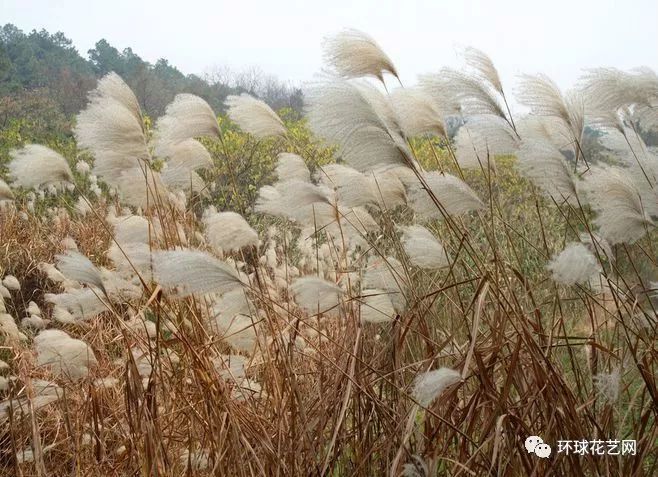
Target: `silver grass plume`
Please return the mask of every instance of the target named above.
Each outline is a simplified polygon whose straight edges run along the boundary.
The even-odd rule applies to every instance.
[[[93,172],[113,187],[120,187],[122,180],[122,172],[127,169],[137,167],[141,162],[150,160],[139,104],[134,94],[118,75],[110,73],[98,81],[97,88],[89,94],[89,102],[85,110],[79,113],[76,126],[74,130],[78,144],[81,148],[90,150],[95,158]]]
[[[578,183],[572,169],[566,162],[563,155],[553,143],[535,138],[534,140],[524,140],[518,153],[517,167],[521,173],[530,180],[547,196],[551,198],[558,204],[566,203],[577,204]]]
[[[218,213],[211,208],[204,213],[203,221],[206,228],[205,235],[207,242],[219,251],[228,252],[250,246],[256,246],[259,242],[258,234],[246,221],[240,214],[233,212],[224,212]]]
[[[439,269],[449,265],[449,260],[446,252],[443,246],[428,229],[419,225],[412,225],[410,226],[402,227],[403,233],[402,240],[402,244],[412,264],[421,268],[428,269]]]
[[[347,207],[355,207],[369,205],[376,205],[382,208],[392,208],[406,203],[406,193],[404,185],[393,171],[387,170],[374,170],[367,173],[361,173],[350,167],[340,164],[330,164],[320,167],[317,176],[318,180],[327,186],[335,189],[338,202]]]
[[[620,243],[632,243],[641,238],[654,223],[646,212],[639,192],[628,173],[619,168],[611,167],[604,167],[593,171],[586,179],[585,185],[590,205],[598,213],[594,221],[599,228],[599,233],[612,245]]]
[[[87,257],[76,251],[66,251],[68,252],[56,256],[57,268],[67,279],[76,281],[90,286],[94,286],[105,292],[105,289],[100,271]]]
[[[384,82],[383,75],[386,71],[399,79],[396,69],[393,63],[373,38],[361,31],[354,29],[347,29],[339,33],[327,38],[324,45],[325,60],[333,67],[340,76],[347,78],[356,78],[370,76],[374,77]]]
[[[164,287],[178,290],[178,296],[184,297],[193,294],[204,294],[212,292],[226,292],[242,285],[241,279],[234,268],[207,253],[196,250],[183,249],[183,250],[153,252],[153,269],[156,280]]]
[[[341,288],[336,284],[314,276],[308,276],[295,279],[290,288],[297,304],[304,310],[311,315],[319,313],[325,313],[337,307],[340,303],[342,292]]]
[[[394,90],[390,97],[392,105],[397,115],[400,126],[405,135],[409,137],[424,135],[433,135],[443,138],[447,138],[447,134],[443,115],[432,99],[430,95],[420,88],[399,88]]]
[[[117,179],[118,192],[122,203],[130,205],[138,208],[145,209],[158,203],[168,201],[167,187],[163,181],[160,173],[150,169],[147,164],[142,166],[138,165],[123,170],[118,174]]]
[[[406,303],[404,292],[406,288],[404,267],[396,258],[389,256],[385,258],[371,256],[368,260],[364,273],[361,286],[365,289],[378,289],[383,290],[389,294],[389,297],[396,311],[400,312],[404,310]]]
[[[459,129],[455,138],[456,158],[461,168],[470,168],[487,167],[491,165],[495,168],[494,157],[501,155],[510,155],[515,154],[519,147],[520,142],[517,134],[508,122],[497,116],[488,115],[470,116],[464,125]]]
[[[317,84],[307,92],[307,115],[312,132],[338,146],[338,153],[351,166],[360,171],[399,165],[409,165],[413,163],[412,157],[388,109],[383,106],[388,100],[371,85],[359,84],[339,79],[333,79]]]
[[[296,180],[301,181],[310,182],[310,173],[303,158],[296,154],[284,152],[279,154],[277,160],[277,164],[275,169],[275,173],[280,181]]]
[[[450,386],[460,381],[461,379],[460,373],[450,368],[440,368],[438,369],[429,371],[419,374],[414,381],[412,395],[416,402],[421,406],[426,408]]]
[[[579,93],[574,91],[568,95],[564,96],[556,84],[544,74],[536,75],[523,75],[517,94],[517,100],[522,104],[530,108],[533,115],[552,118],[559,120],[569,132],[565,146],[574,141],[580,142],[584,127],[584,104]]]
[[[65,158],[58,153],[45,146],[34,144],[28,144],[22,148],[10,151],[9,155],[13,159],[8,163],[9,174],[10,178],[18,185],[25,188],[35,188],[44,185],[65,182],[71,182],[73,177],[71,170]]]
[[[419,80],[420,86],[445,104],[447,108],[456,109],[464,115],[494,115],[508,121],[505,111],[492,89],[477,78],[472,77],[463,72],[448,68],[443,68],[438,74],[420,75]]]
[[[313,204],[320,203],[330,203],[329,193],[326,189],[304,181],[292,180],[290,181],[278,182],[273,186],[263,186],[259,191],[259,195],[255,207],[256,212],[287,218],[294,221],[300,219],[300,213],[306,216],[307,210],[312,208]]]
[[[390,293],[383,290],[373,289],[366,289],[361,291],[361,295],[358,300],[360,303],[360,317],[361,321],[371,323],[380,323],[392,321],[396,317],[396,312],[390,297]]]
[[[253,306],[247,296],[244,289],[240,288],[236,288],[223,294],[217,301],[213,307],[213,318],[211,321],[211,329],[215,332],[221,334],[223,340],[227,342],[231,347],[239,351],[252,354],[257,344],[257,325],[252,315]]]
[[[156,145],[156,154],[164,156],[171,154],[169,148],[182,142],[199,137],[218,137],[221,132],[214,112],[205,100],[193,94],[178,94],[167,107],[164,115],[157,121],[154,136],[154,141]]]
[[[639,113],[640,119],[649,119],[648,123],[642,124],[649,128],[655,125],[658,118],[656,111],[658,107],[658,75],[648,68],[639,68],[630,72],[626,72],[613,68],[596,68],[587,71],[580,81],[580,87],[583,92],[588,112],[594,117],[597,123],[609,127],[616,128],[619,123],[616,114],[621,110],[632,108]],[[646,114],[653,110],[653,114]]]
[[[34,345],[37,352],[37,364],[40,366],[48,366],[55,375],[68,377],[72,379],[77,379],[85,377],[89,374],[89,369],[97,363],[94,353],[91,347],[83,341],[72,338],[62,330],[50,329],[41,332],[34,338]]]
[[[553,257],[547,268],[552,274],[553,280],[560,284],[567,286],[571,286],[577,284],[585,284],[593,277],[598,275],[601,269],[599,262],[589,249],[582,243],[573,242],[567,245],[563,251]]]
[[[97,290],[90,288],[81,288],[58,294],[45,294],[45,301],[54,305],[58,308],[69,312],[65,315],[75,321],[81,321],[93,319],[100,314],[109,310],[109,306],[101,298],[102,294]]]
[[[498,72],[489,56],[482,51],[473,47],[467,47],[464,52],[464,56],[467,63],[470,67],[474,69],[481,78],[489,83],[496,91],[502,95],[504,95],[503,88]]]
[[[14,199],[14,195],[11,189],[6,183],[4,180],[0,179],[0,201],[5,201],[5,200],[9,201]]]
[[[448,215],[459,215],[483,208],[485,206],[474,191],[462,180],[454,176],[433,171],[424,173],[424,179],[432,193]],[[430,197],[423,185],[418,181],[415,185],[411,186],[409,192],[410,206],[422,219],[442,218],[443,214]]]
[[[272,136],[280,136],[286,134],[286,128],[281,119],[266,103],[248,94],[244,93],[239,96],[234,95],[228,96],[225,102],[228,108],[227,113],[230,119],[234,122],[244,131],[260,139]]]

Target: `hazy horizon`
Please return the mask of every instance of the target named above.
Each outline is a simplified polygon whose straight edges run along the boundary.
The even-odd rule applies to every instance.
[[[45,29],[52,33],[60,30],[70,39],[83,57],[101,37],[120,50],[129,47],[149,63],[163,57],[184,73],[201,75],[216,66],[227,66],[237,71],[256,66],[280,79],[298,84],[311,80],[322,67],[322,39],[348,26],[361,29],[374,37],[393,60],[406,84],[414,83],[418,74],[435,71],[444,66],[460,66],[458,51],[465,46],[476,46],[491,56],[508,88],[514,86],[518,73],[546,73],[563,88],[572,87],[583,68],[611,66],[623,69],[658,65],[658,47],[653,30],[658,13],[658,2],[642,0],[624,4],[609,0],[604,1],[568,2],[561,0],[548,4],[532,5],[517,0],[495,3],[472,1],[441,5],[436,2],[410,2],[402,8],[398,3],[334,1],[329,11],[296,0],[285,0],[274,3],[209,1],[201,0],[186,2],[186,10],[151,0],[138,3],[121,0],[92,4],[78,0],[66,0],[61,2],[0,0],[2,23],[12,23],[24,31]]]

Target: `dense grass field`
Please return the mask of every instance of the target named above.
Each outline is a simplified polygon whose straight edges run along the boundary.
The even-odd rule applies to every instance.
[[[102,78],[68,133],[18,118],[5,124],[0,133],[0,475],[266,475],[289,476],[591,475],[650,476],[658,473],[657,300],[658,155],[650,139],[658,127],[658,76],[647,68],[629,72],[601,69],[585,72],[576,90],[563,93],[546,76],[525,76],[514,99],[526,112],[511,115],[512,93],[505,90],[490,59],[478,50],[466,49],[463,68],[420,76],[418,85],[401,87],[394,64],[368,35],[349,30],[330,38],[325,46],[329,74],[308,87],[304,118],[246,95],[228,97],[228,116],[217,116],[203,99],[183,93],[155,120],[144,115],[132,91],[116,73]],[[634,453],[564,452],[557,441],[635,440]],[[528,436],[538,436],[553,449],[546,459],[525,449]]]

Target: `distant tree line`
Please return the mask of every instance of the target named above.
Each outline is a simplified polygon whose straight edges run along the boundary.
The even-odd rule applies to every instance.
[[[300,112],[303,106],[302,90],[285,83],[254,68],[235,73],[226,68],[217,67],[202,77],[192,74],[186,75],[163,58],[152,64],[144,60],[130,48],[120,51],[101,38],[88,53],[88,60],[81,56],[66,36],[60,32],[52,34],[44,30],[25,33],[12,24],[6,24],[0,30],[0,128],[12,117],[33,117],[36,122],[39,111],[48,117],[42,120],[44,127],[58,127],[83,107],[88,93],[95,86],[97,78],[113,70],[124,79],[136,94],[145,113],[152,117],[160,116],[176,94],[185,92],[195,94],[205,99],[216,112],[223,112],[225,99],[228,95],[246,92],[258,96],[275,109],[288,108]]]

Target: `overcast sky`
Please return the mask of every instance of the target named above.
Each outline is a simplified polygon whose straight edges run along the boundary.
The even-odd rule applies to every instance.
[[[349,26],[371,33],[392,59],[406,84],[414,83],[418,74],[460,64],[457,54],[461,47],[470,45],[480,48],[491,56],[507,84],[514,83],[516,74],[545,72],[565,88],[573,85],[583,67],[613,66],[625,69],[643,65],[658,69],[658,0],[552,0],[548,1],[516,0],[389,1],[327,0],[322,2],[287,0],[256,1],[244,0],[187,0],[183,2],[163,0],[0,0],[0,23],[9,22],[26,31],[44,28],[50,32],[63,31],[84,56],[99,38],[104,38],[120,50],[129,47],[147,61],[154,62],[162,56],[185,73],[203,73],[215,65],[228,65],[234,69],[255,66],[282,79],[300,83],[311,79],[322,68],[322,37]]]

